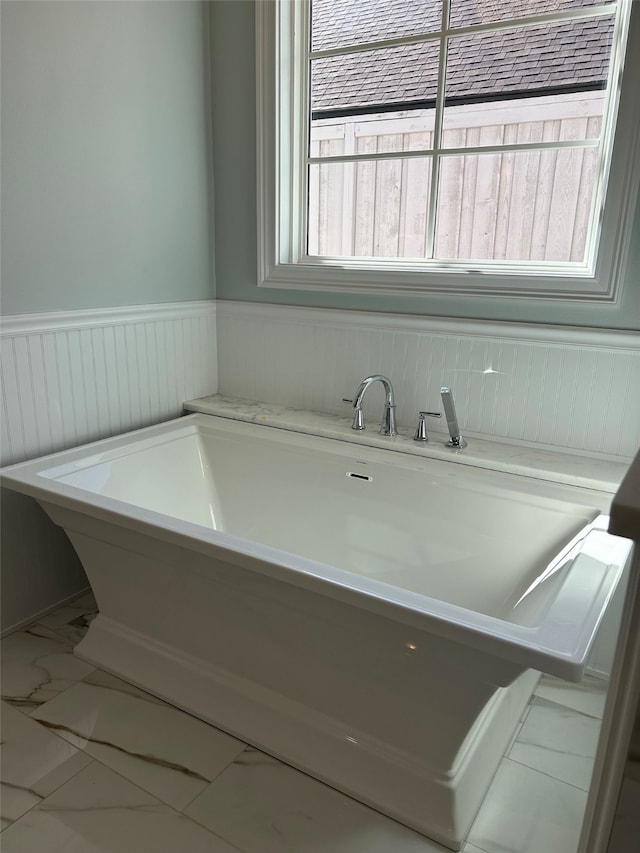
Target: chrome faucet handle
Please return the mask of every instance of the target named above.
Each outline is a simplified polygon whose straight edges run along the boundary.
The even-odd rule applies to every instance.
[[[446,446],[461,450],[468,445],[460,433],[451,387],[446,386],[441,386],[441,397],[447,421],[448,428],[450,436],[450,440],[446,442]]]
[[[442,413],[423,411],[418,412],[419,418],[418,424],[414,436],[414,440],[417,441],[427,442],[428,440],[425,418],[428,417],[440,418]]]
[[[361,408],[355,408],[354,413],[352,425],[351,429],[358,430],[365,430],[364,414]],[[342,398],[342,402],[353,404],[353,398]]]

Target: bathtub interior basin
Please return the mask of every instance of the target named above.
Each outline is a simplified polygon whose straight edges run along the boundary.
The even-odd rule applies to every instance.
[[[620,577],[629,551],[629,542],[606,534],[607,494],[454,464],[204,415],[191,416],[12,467],[3,471],[3,483],[45,501],[118,521],[128,528],[152,525],[160,538],[168,542],[189,538],[201,552],[210,547],[233,554],[261,573],[376,612],[394,612],[393,617],[530,667],[578,681],[599,624]]]

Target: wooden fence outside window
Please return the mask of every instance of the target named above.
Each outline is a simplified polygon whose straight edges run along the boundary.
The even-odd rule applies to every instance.
[[[517,151],[444,157],[442,161],[436,225],[436,257],[440,259],[583,261],[598,163],[598,147]],[[430,147],[433,130],[433,110],[362,116],[312,122],[310,156],[398,151],[398,158],[390,160],[311,164],[309,176],[309,254],[324,256],[360,256],[425,258],[431,158],[402,158],[402,152]],[[598,139],[605,96],[600,91],[446,108],[444,119],[443,146],[448,147],[475,146]]]

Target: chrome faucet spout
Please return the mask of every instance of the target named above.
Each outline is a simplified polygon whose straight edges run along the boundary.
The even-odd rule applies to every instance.
[[[353,408],[360,408],[366,391],[374,382],[379,381],[383,384],[386,396],[385,405],[390,406],[394,406],[394,395],[391,383],[385,376],[376,374],[368,377],[362,381],[356,393],[353,403]]]
[[[362,406],[365,395],[369,387],[376,382],[381,382],[385,391],[385,402],[383,414],[379,432],[380,434],[390,436],[397,435],[395,416],[395,403],[393,389],[390,380],[382,375],[376,374],[367,377],[361,382],[353,399],[352,404],[355,411],[352,428],[356,430],[361,430],[365,429],[364,417],[362,410]]]

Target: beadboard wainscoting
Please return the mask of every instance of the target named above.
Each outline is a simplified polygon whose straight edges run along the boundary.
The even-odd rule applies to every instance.
[[[0,328],[2,371],[2,465],[9,464],[180,415],[183,400],[216,390],[216,305],[214,301],[193,302],[26,315],[10,315],[2,318]]]
[[[511,441],[628,461],[640,447],[640,334],[622,331],[433,318],[223,301],[218,301],[218,393],[320,411],[338,413],[347,411],[343,398],[353,396],[359,382],[368,374],[383,373],[392,380],[396,395],[398,423],[413,427],[419,410],[441,411],[440,385],[452,386],[463,435],[497,437]],[[372,418],[381,415],[381,392],[370,390]]]
[[[2,401],[0,416],[2,462],[3,466],[181,415],[184,400],[217,391],[216,302],[200,301],[25,315],[7,315],[0,322]],[[52,525],[34,501],[2,489],[3,532],[2,543],[3,568],[2,629],[4,634],[73,595],[88,585],[83,572],[63,533]]]

